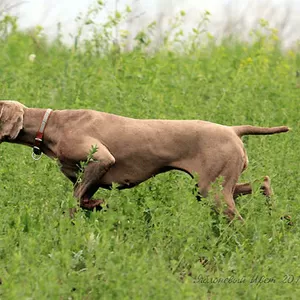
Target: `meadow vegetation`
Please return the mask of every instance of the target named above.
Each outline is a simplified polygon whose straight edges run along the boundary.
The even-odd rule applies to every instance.
[[[299,115],[300,91],[296,72],[300,67],[300,52],[298,46],[283,51],[275,29],[269,28],[266,21],[261,22],[260,29],[249,32],[249,41],[242,41],[233,36],[218,41],[199,26],[183,39],[180,26],[176,22],[171,32],[166,32],[163,42],[159,47],[151,47],[151,25],[138,33],[132,51],[123,51],[122,38],[119,44],[114,44],[112,34],[123,13],[111,16],[106,23],[94,25],[89,16],[81,18],[81,25],[72,45],[62,43],[60,31],[54,40],[49,41],[40,27],[28,32],[19,31],[15,18],[6,15],[0,23],[0,99],[16,99],[28,106],[58,109],[75,108],[88,108],[137,118],[202,119],[228,125],[251,124],[263,126],[288,125],[293,130],[286,134],[271,136],[253,136],[244,138],[250,162],[240,181],[252,181],[256,190],[252,195],[241,197],[236,204],[246,223],[235,222],[230,225],[223,215],[216,214],[211,208],[213,202],[212,196],[197,203],[195,197],[194,180],[177,171],[162,174],[130,190],[98,191],[97,196],[106,199],[110,207],[99,212],[86,213],[80,210],[72,221],[66,212],[77,203],[72,195],[72,185],[60,172],[55,162],[44,156],[40,161],[33,161],[29,147],[3,143],[0,147],[0,299],[299,299],[300,273],[300,219],[299,154],[300,144]],[[264,175],[270,175],[275,195],[268,201],[259,193],[259,185]],[[81,32],[85,30],[93,33],[87,40]],[[220,189],[220,182],[216,182],[214,189]],[[209,13],[202,16],[208,21]],[[284,219],[287,214],[292,220]],[[177,18],[184,17],[184,11]]]

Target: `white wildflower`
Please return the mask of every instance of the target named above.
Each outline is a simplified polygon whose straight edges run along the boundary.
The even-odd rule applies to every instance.
[[[36,57],[36,55],[34,54],[30,54],[28,59],[29,59],[30,62],[34,62],[34,61]]]

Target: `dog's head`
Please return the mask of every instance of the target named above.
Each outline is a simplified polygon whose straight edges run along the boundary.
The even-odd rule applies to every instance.
[[[25,106],[17,101],[12,101],[7,100],[3,101],[0,101],[0,143],[6,139],[9,140],[14,140],[18,135],[20,131],[23,127],[23,120],[24,110]]]

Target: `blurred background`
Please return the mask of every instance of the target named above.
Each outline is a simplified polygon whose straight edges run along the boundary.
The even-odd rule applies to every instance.
[[[184,32],[191,30],[197,25],[206,10],[210,13],[209,20],[207,27],[208,32],[219,38],[232,34],[238,34],[240,37],[247,36],[250,28],[252,29],[259,24],[260,19],[268,20],[270,27],[279,29],[279,37],[284,46],[292,46],[299,38],[300,16],[300,2],[295,0],[253,0],[251,1],[241,0],[165,0],[161,1],[157,0],[112,0],[108,1],[97,1],[106,3],[103,10],[96,18],[104,19],[118,11],[122,12],[128,9],[127,17],[118,25],[119,30],[128,30],[132,35],[151,22],[156,20],[155,33],[158,44],[162,36],[162,32],[169,29],[170,25],[169,20],[181,11],[185,13],[184,20],[182,20]],[[63,38],[65,42],[70,42],[76,31],[77,27],[75,19],[80,13],[85,14],[91,6],[98,2],[94,0],[62,0],[58,1],[40,0],[0,0],[0,7],[2,12],[6,12],[18,16],[18,23],[21,28],[27,29],[39,25],[43,27],[46,34],[51,37],[55,36],[57,32],[57,23],[61,24]],[[116,29],[115,38],[118,39],[118,33]],[[126,46],[130,49],[130,43]]]

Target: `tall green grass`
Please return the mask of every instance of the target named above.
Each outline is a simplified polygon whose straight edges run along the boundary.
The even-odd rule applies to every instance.
[[[102,25],[90,28],[94,33],[92,40],[85,40],[81,33],[89,22],[80,29],[73,45],[69,46],[62,43],[60,33],[54,41],[48,41],[39,28],[29,32],[20,32],[14,18],[7,16],[0,22],[0,99],[16,99],[27,106],[59,109],[72,108],[89,108],[137,118],[202,119],[228,125],[251,124],[264,126],[287,125],[293,129],[290,133],[273,136],[244,137],[250,161],[248,170],[242,175],[242,181],[252,181],[255,187],[255,194],[238,199],[237,205],[246,222],[229,224],[222,215],[217,215],[211,210],[212,199],[195,200],[194,181],[181,172],[170,172],[153,178],[133,189],[121,191],[99,191],[97,196],[106,198],[110,209],[88,214],[80,210],[72,221],[65,212],[77,202],[72,196],[72,185],[59,171],[55,162],[45,157],[37,163],[31,159],[31,149],[18,145],[0,144],[0,299],[280,299],[298,299],[300,282],[299,259],[300,248],[299,213],[300,209],[299,164],[300,133],[299,128],[299,99],[300,92],[295,74],[300,67],[300,53],[297,49],[282,51],[275,30],[262,23],[261,30],[249,33],[249,43],[231,37],[217,43],[213,37],[195,29],[189,38],[180,39],[180,26],[167,33],[162,46],[154,51],[151,42],[151,26],[138,34],[132,52],[123,51],[111,42],[113,29],[123,16],[118,14]],[[269,202],[259,193],[259,181],[267,174],[272,178],[274,195]],[[30,53],[37,55],[34,61],[29,60]],[[290,214],[292,222],[281,218]]]

